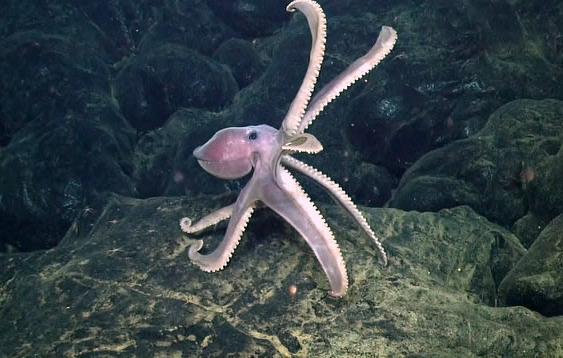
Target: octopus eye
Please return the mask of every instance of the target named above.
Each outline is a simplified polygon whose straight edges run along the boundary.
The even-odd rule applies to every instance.
[[[251,140],[256,140],[258,136],[257,132],[256,131],[252,131],[248,136],[248,139]]]

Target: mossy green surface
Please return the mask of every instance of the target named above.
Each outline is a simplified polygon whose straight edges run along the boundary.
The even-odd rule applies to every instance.
[[[497,283],[526,252],[511,233],[481,217],[466,206],[433,213],[404,212],[396,209],[369,209],[366,216],[390,253],[390,265],[383,268],[378,262],[376,250],[350,221],[342,219],[340,210],[330,207],[323,210],[333,228],[346,260],[351,283],[348,295],[339,301],[327,298],[328,282],[306,243],[267,210],[258,211],[228,267],[217,274],[201,272],[188,261],[187,250],[190,240],[180,234],[178,220],[183,216],[198,217],[214,208],[213,198],[185,199],[157,198],[144,200],[113,197],[98,217],[84,218],[74,223],[59,247],[44,252],[5,255],[0,258],[3,269],[0,278],[0,356],[27,357],[31,355],[69,357],[93,355],[120,356],[292,356],[355,357],[362,355],[378,357],[447,356],[508,356],[515,357],[563,355],[563,319],[548,318],[522,307],[495,307]],[[204,235],[207,249],[213,248],[222,237],[222,225]],[[290,284],[298,288],[294,298],[287,293]]]

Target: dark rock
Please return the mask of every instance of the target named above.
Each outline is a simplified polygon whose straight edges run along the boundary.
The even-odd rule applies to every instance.
[[[230,39],[221,44],[214,54],[213,56],[217,61],[226,65],[230,68],[233,75],[237,81],[240,88],[245,87],[254,81],[263,72],[264,66],[261,59],[250,42],[240,39]]]
[[[77,2],[75,5],[86,18],[86,22],[95,24],[97,29],[103,36],[102,44],[115,61],[134,54],[147,52],[165,43],[172,43],[188,47],[205,54],[210,55],[222,41],[234,35],[233,31],[215,16],[203,0],[194,0],[185,3],[156,0],[131,2],[126,0],[90,2]]]
[[[81,45],[86,46],[97,47],[97,42],[92,40],[99,37],[99,31],[94,24],[89,21],[82,10],[76,7],[76,2],[67,1],[63,2],[57,2],[29,0],[23,0],[21,1],[7,1],[3,3],[2,10],[0,14],[0,20],[3,26],[0,29],[0,38],[4,38],[17,32],[40,31],[46,34],[70,35],[73,37],[78,35],[81,40]]]
[[[520,174],[520,180],[526,182],[526,187],[529,191],[528,198],[531,211],[535,213],[545,221],[549,221],[550,219],[563,212],[563,135],[557,136],[557,126],[555,126],[550,133],[533,145],[536,151],[545,155],[545,160],[539,161],[527,161],[524,169]],[[560,134],[563,124],[560,120],[559,128]],[[539,116],[535,119],[539,121],[543,121]],[[561,119],[561,113],[558,118]]]
[[[529,212],[525,215],[517,220],[512,227],[511,230],[520,240],[524,247],[528,248],[532,245],[534,241],[549,222],[546,221]]]
[[[2,146],[7,145],[15,133],[34,120],[49,122],[67,111],[81,111],[84,104],[79,99],[90,96],[89,92],[106,92],[109,88],[109,70],[105,63],[106,58],[103,52],[95,46],[81,41],[79,42],[67,35],[52,34],[31,30],[14,33],[0,41],[0,92],[4,94],[0,98],[0,116],[2,131]]]
[[[185,47],[171,44],[164,44],[147,52],[134,57],[125,63],[115,81],[116,95],[125,116],[134,128],[142,132],[160,127],[173,112],[181,107],[192,107],[218,110],[229,104],[238,89],[236,82],[227,68]]]
[[[246,37],[250,38],[270,35],[289,19],[285,9],[285,5],[276,0],[236,0],[232,1],[214,0],[208,0],[207,4],[215,13],[220,18],[226,23]]]
[[[406,210],[427,211],[437,211],[444,208],[454,207],[462,204],[474,206],[479,204],[480,194],[477,189],[470,188],[462,179],[461,181],[454,178],[421,175],[401,185],[399,191],[393,197],[390,203],[391,207],[402,208]]]
[[[348,107],[348,111],[346,121],[346,132],[347,138],[355,150],[361,153],[363,160],[369,161],[375,164],[381,164],[385,163],[389,150],[390,143],[393,137],[397,132],[405,123],[404,119],[406,115],[405,110],[405,106],[401,97],[377,99],[370,95],[364,93],[351,101]]]
[[[493,221],[506,225],[510,225],[530,211],[544,220],[552,218],[563,210],[563,189],[560,179],[563,175],[562,154],[560,133],[562,129],[563,102],[555,100],[518,100],[503,106],[492,115],[484,128],[473,137],[459,141],[426,154],[405,173],[389,206],[410,210],[437,210],[441,208],[467,204]]]
[[[391,25],[398,31],[399,39],[395,49],[367,79],[375,84],[362,91],[360,101],[340,102],[351,108],[348,123],[356,123],[357,127],[348,133],[351,138],[360,133],[363,138],[354,149],[360,152],[362,158],[368,158],[399,175],[426,152],[460,138],[465,138],[477,132],[485,123],[488,116],[503,103],[520,98],[563,97],[562,87],[558,85],[563,74],[559,65],[563,57],[561,50],[557,54],[552,44],[557,43],[561,29],[556,2],[551,1],[540,11],[523,2],[496,2],[474,1],[469,4],[463,1],[411,2],[351,1],[329,2],[324,6],[329,14],[327,53],[327,62],[337,61],[351,54],[364,53],[374,40],[382,24]],[[394,119],[380,116],[381,103],[399,104],[391,107],[400,109]],[[538,36],[528,36],[531,30]],[[331,49],[336,49],[336,55],[331,54]],[[371,133],[373,142],[368,146]],[[537,10],[543,17],[536,16]]]
[[[53,113],[51,119],[37,118],[18,131],[8,146],[1,151],[0,164],[0,245],[8,244],[23,251],[50,248],[58,242],[74,218],[91,202],[95,201],[105,191],[131,195],[136,193],[130,177],[132,173],[131,161],[134,132],[120,114],[112,100],[100,94],[77,94],[72,100],[84,107]]]
[[[241,91],[234,102],[232,110],[236,111],[244,123],[251,124],[265,123],[275,127],[279,127],[291,102],[296,95],[306,70],[310,47],[310,34],[305,22],[304,27],[300,27],[291,31],[283,32],[273,38],[267,46],[272,53],[271,58],[262,75],[250,85]]]
[[[438,351],[447,355],[525,356],[531,351],[539,355],[560,356],[563,322],[559,319],[546,319],[522,307],[490,307],[495,297],[496,283],[524,253],[516,238],[504,229],[488,222],[465,207],[434,213],[410,213],[389,209],[372,209],[367,212],[368,219],[385,242],[391,257],[389,268],[379,267],[372,243],[344,224],[337,209],[326,210],[347,262],[351,285],[348,296],[338,302],[328,298],[326,278],[306,244],[292,230],[280,230],[271,225],[250,226],[228,267],[217,273],[200,272],[187,258],[188,240],[180,235],[178,221],[182,216],[199,217],[211,210],[210,197],[196,199],[162,198],[143,200],[113,197],[95,223],[75,222],[59,246],[46,252],[0,256],[0,302],[0,354],[12,357],[39,355],[63,355],[70,351],[97,354],[103,346],[105,355],[170,355],[202,356],[232,354],[244,356],[259,353],[270,356],[292,354],[355,356],[363,354],[413,355]],[[214,247],[224,232],[216,230],[206,237],[207,247]],[[299,288],[294,299],[286,291],[293,283]],[[501,259],[491,262],[492,254]]]
[[[386,167],[394,176],[399,176],[425,153],[459,138],[465,138],[476,133],[484,124],[488,115],[501,104],[518,96],[539,97],[545,92],[532,90],[541,86],[547,80],[531,71],[518,74],[524,83],[535,82],[537,87],[519,86],[515,93],[505,81],[517,68],[504,65],[502,75],[497,74],[493,60],[506,55],[505,47],[526,48],[530,43],[517,33],[513,37],[503,28],[500,36],[488,39],[487,51],[478,50],[482,41],[479,34],[486,24],[479,18],[467,17],[460,2],[421,3],[416,5],[395,4],[400,15],[384,11],[390,4],[377,8],[350,2],[350,7],[343,6],[338,11],[332,3],[325,4],[328,10],[342,16],[329,16],[327,54],[317,86],[318,90],[354,60],[365,53],[376,39],[382,24],[393,25],[399,31],[399,41],[395,50],[366,79],[350,89],[326,109],[310,129],[324,144],[328,162],[338,160],[344,152],[357,152],[349,166],[353,168],[363,161]],[[258,41],[257,49],[262,57],[271,59],[263,75],[237,95],[231,110],[237,123],[244,124],[266,123],[278,127],[302,79],[306,66],[310,44],[310,36],[305,20],[299,15],[293,16],[288,26],[276,36]],[[543,52],[534,54],[528,51],[522,58],[525,66],[535,65],[545,56]],[[507,8],[505,14],[497,15],[505,24],[516,25],[513,9]],[[328,166],[319,166],[337,180],[353,176],[352,172],[329,171]],[[540,66],[558,79],[561,71],[551,69],[550,61]],[[517,214],[506,219],[513,222],[524,210],[517,207]],[[460,41],[459,36],[452,36],[452,26],[456,34],[463,33],[467,41]],[[427,34],[429,22],[433,23],[432,34]],[[517,52],[510,52],[510,62],[520,59],[511,55]],[[492,59],[485,62],[480,56]]]
[[[6,195],[2,219],[9,237],[53,243],[85,203],[105,190],[141,196],[235,192],[243,183],[212,180],[191,158],[192,149],[209,138],[216,129],[227,126],[266,123],[278,128],[300,84],[309,58],[310,33],[303,15],[285,13],[285,4],[275,1],[249,1],[195,0],[187,2],[152,0],[142,1],[116,0],[108,2],[58,2],[22,0],[4,2],[0,16],[0,130],[1,161],[14,167],[2,167],[0,182],[5,190],[17,190]],[[397,46],[375,71],[332,103],[310,129],[324,144],[326,152],[308,161],[327,173],[364,204],[377,205],[388,197],[388,187],[426,152],[462,138],[472,137],[485,125],[487,116],[501,105],[517,98],[563,98],[562,76],[563,44],[560,1],[433,1],[328,0],[321,2],[329,18],[327,52],[317,90],[370,48],[383,24],[395,27],[400,35]],[[508,227],[529,213],[544,224],[562,211],[561,177],[563,169],[560,139],[542,133],[536,136],[539,155],[528,155],[529,146],[520,144],[491,155],[500,145],[489,141],[457,143],[450,159],[443,151],[433,164],[440,168],[437,176],[427,167],[423,176],[405,182],[401,190],[411,193],[397,198],[403,207],[423,210],[467,204]],[[228,68],[208,59],[229,38],[245,38],[268,67],[239,92]],[[102,147],[99,158],[78,161],[75,157],[96,151],[63,145],[35,147],[11,142],[30,137],[30,142],[57,144],[68,131],[73,133],[69,142]],[[52,216],[34,213],[20,202],[25,199],[19,183],[33,169],[34,181],[26,181],[34,203],[39,197],[53,202],[40,206]],[[115,126],[95,142],[89,128],[78,130],[64,118],[71,116]],[[188,107],[183,126],[172,125],[160,134],[151,130],[166,126],[167,119],[182,107]],[[123,120],[123,113],[142,137],[136,156],[130,155],[131,129]],[[480,156],[468,168],[456,173],[459,155]],[[245,71],[239,71],[235,58],[229,64],[242,85]],[[98,112],[84,108],[99,102],[112,109]],[[522,230],[527,245],[532,242],[533,230]],[[133,175],[141,195],[136,192],[129,175]],[[44,238],[36,235],[37,230],[48,230]],[[75,179],[84,171],[91,179]],[[14,249],[33,246],[4,244]],[[198,120],[206,124],[189,130]],[[23,164],[13,162],[14,158],[26,158]],[[49,163],[30,163],[30,157]],[[97,171],[83,167],[93,162]],[[67,154],[63,160],[48,162]],[[59,167],[60,162],[73,167]]]
[[[364,206],[377,207],[382,206],[391,198],[392,190],[397,186],[397,180],[383,167],[374,165],[370,163],[360,163],[352,177],[346,178],[342,184],[353,198],[357,198],[355,201],[360,205]]]
[[[119,60],[136,52],[140,42],[148,30],[158,22],[158,16],[164,7],[161,1],[143,1],[133,2],[125,0],[117,0],[113,1],[74,2],[75,7],[85,17],[84,21],[95,25],[97,30],[102,36],[100,43],[111,56],[114,62]]]
[[[193,0],[193,1],[181,3],[181,2],[168,3],[161,6],[157,7],[158,15],[160,19],[149,28],[146,31],[139,44],[139,51],[144,52],[160,46],[163,43],[172,43],[188,47],[201,53],[210,56],[218,47],[223,42],[237,35],[238,34],[218,18],[214,14],[207,5],[204,0]]]
[[[563,315],[563,213],[548,224],[524,256],[503,280],[499,288],[499,296],[505,305],[521,305],[541,313],[546,316],[554,316]]]

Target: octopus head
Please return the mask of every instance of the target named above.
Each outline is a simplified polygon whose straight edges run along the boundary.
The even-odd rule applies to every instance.
[[[196,148],[193,153],[196,158],[203,169],[215,176],[224,179],[235,179],[243,177],[249,173],[259,160],[273,157],[279,150],[278,130],[267,125],[257,125],[259,126],[237,127],[231,127],[223,129],[214,134],[205,144]]]

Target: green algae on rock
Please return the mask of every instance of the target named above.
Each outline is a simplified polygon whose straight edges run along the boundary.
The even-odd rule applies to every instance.
[[[176,223],[181,216],[200,216],[214,198],[202,196],[198,199],[162,198],[140,200],[113,196],[95,221],[76,221],[60,245],[48,251],[0,256],[3,271],[0,275],[0,355],[23,358],[33,354],[71,357],[90,354],[153,356],[163,355],[194,356],[224,355],[309,356],[345,357],[366,354],[377,356],[441,355],[446,356],[557,356],[563,354],[563,321],[561,317],[546,318],[523,307],[494,307],[497,283],[525,252],[514,236],[466,207],[443,210],[437,213],[404,212],[396,209],[363,209],[390,253],[390,266],[383,271],[377,263],[377,253],[336,207],[324,208],[338,224],[333,226],[353,279],[348,296],[339,302],[326,297],[327,282],[312,253],[296,233],[266,210],[258,212],[228,270],[210,275],[190,264],[187,255],[188,240],[180,236]],[[221,229],[206,235],[210,248],[220,240]],[[286,292],[292,284],[298,288],[293,298]]]

